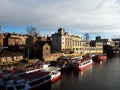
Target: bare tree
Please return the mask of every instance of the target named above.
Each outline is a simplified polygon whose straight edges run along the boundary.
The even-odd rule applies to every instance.
[[[37,29],[37,28],[33,26],[30,26],[26,28],[27,32],[27,33],[33,37],[37,37],[41,34],[40,33]]]

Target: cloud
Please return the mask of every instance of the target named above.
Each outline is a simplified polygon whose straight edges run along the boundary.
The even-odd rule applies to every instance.
[[[68,31],[77,33],[82,32],[118,32],[120,27],[120,1],[118,0],[50,0],[52,1],[48,0],[0,0],[0,24],[3,25],[25,26],[29,26],[31,25],[33,26],[45,28],[45,30],[54,30],[57,28],[63,27],[64,28],[69,29]]]

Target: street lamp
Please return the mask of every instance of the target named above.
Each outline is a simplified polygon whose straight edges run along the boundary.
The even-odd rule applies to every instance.
[[[28,48],[28,52],[27,61],[26,61],[28,64],[29,56],[29,46]]]

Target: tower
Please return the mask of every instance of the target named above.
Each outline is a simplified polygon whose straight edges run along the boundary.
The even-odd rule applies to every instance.
[[[101,37],[100,36],[96,36],[96,41],[101,41]]]
[[[62,28],[59,28],[58,30],[58,34],[63,35],[65,32],[66,31]]]

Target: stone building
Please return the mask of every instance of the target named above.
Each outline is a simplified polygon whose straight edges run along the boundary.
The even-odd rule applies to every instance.
[[[44,43],[46,44],[43,44],[42,49],[42,56],[43,58],[49,56],[51,53],[51,49],[49,44],[48,43]]]
[[[4,40],[5,36],[2,34],[0,34],[0,54],[3,48]]]
[[[24,55],[22,53],[18,52],[12,52],[4,50],[1,54],[0,52],[0,62],[1,64],[6,63],[11,63],[16,61],[20,61],[24,59]]]
[[[3,45],[4,42],[3,41],[5,37],[4,34],[0,34],[0,45],[4,46]]]
[[[82,44],[82,38],[78,36],[70,35],[66,32],[65,31],[63,28],[60,28],[59,30],[58,28],[58,32],[53,34],[52,34],[51,38],[52,36],[52,52],[59,52],[70,53],[71,52],[80,53],[80,49]]]
[[[86,44],[86,42],[85,41],[83,46],[84,46],[82,51],[84,54],[102,54],[103,53],[103,42],[97,42],[97,41],[93,41],[94,44],[92,45],[91,44]],[[86,45],[85,44],[86,44]]]
[[[8,46],[19,45],[19,46],[26,45],[26,38],[28,38],[27,35],[18,34],[14,33],[5,33],[4,36],[5,34],[4,42],[4,46]]]
[[[82,55],[81,50],[82,46],[83,48],[82,43],[82,38],[81,37],[72,35],[71,38],[72,36],[72,40],[71,44],[72,48],[71,48],[74,53],[81,53]]]
[[[37,45],[33,45],[33,47],[32,45],[33,51],[30,51],[34,53],[31,55],[35,55],[31,57],[33,57],[40,58],[38,59],[43,60],[43,58],[50,56],[51,52],[51,48],[49,44],[46,42],[41,42]]]

